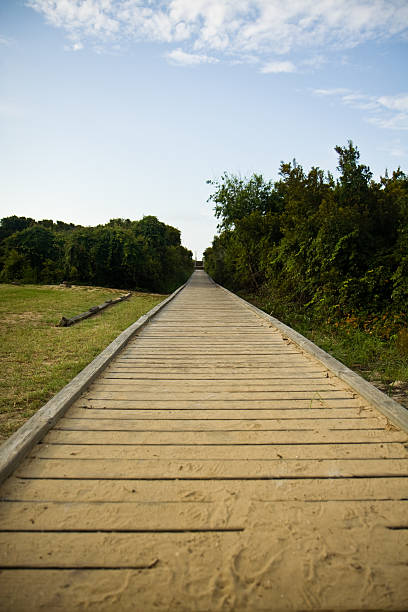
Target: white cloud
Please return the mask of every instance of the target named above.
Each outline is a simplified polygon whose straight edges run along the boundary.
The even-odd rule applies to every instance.
[[[325,63],[326,65],[327,59],[322,55],[318,55],[302,60],[302,66],[304,66],[314,70],[321,68]]]
[[[380,115],[368,117],[367,120],[370,123],[378,126],[382,128],[396,130],[408,130],[408,113],[396,113],[398,114],[388,116]]]
[[[70,51],[78,51],[83,49],[84,47],[84,45],[80,42],[73,42],[69,45],[65,45],[64,48],[65,50]],[[96,51],[98,50],[96,49],[95,49]]]
[[[389,109],[403,112],[408,113],[408,94],[401,94],[394,96],[383,96],[378,99],[378,103],[385,107]]]
[[[303,64],[307,65],[308,55],[310,64],[317,66],[320,60],[316,50],[323,48],[335,50],[351,48],[368,40],[376,40],[408,35],[408,3],[404,0],[291,0],[287,3],[280,0],[27,0],[27,5],[45,16],[46,20],[55,27],[63,28],[74,45],[90,40],[95,44],[118,42],[122,39],[147,40],[177,44],[184,53],[201,55],[210,57],[214,54],[232,61],[255,56],[264,63],[272,55],[280,56],[301,51],[304,56]]]
[[[115,35],[120,34],[122,25],[115,15],[121,4],[111,0],[28,0],[26,5],[43,14],[48,22],[56,27],[60,27],[66,30],[70,39],[73,39],[79,42],[81,38],[92,37],[107,40]]]
[[[275,61],[265,64],[260,70],[260,72],[265,74],[276,73],[290,73],[295,72],[296,68],[294,64],[290,61]]]
[[[352,107],[359,110],[365,111],[365,120],[370,123],[379,127],[387,129],[400,130],[408,130],[408,94],[398,94],[390,96],[373,96],[343,88],[335,88],[333,89],[317,89],[312,92],[320,96],[330,96],[339,99],[341,103]]]
[[[316,89],[312,92],[316,94],[316,95],[327,96],[342,96],[347,94],[351,91],[345,88],[333,88],[331,89]]]
[[[11,42],[12,41],[8,38],[1,35],[0,36],[0,45],[9,46],[10,46]]]
[[[219,60],[213,57],[208,57],[210,56],[184,52],[182,49],[178,48],[166,54],[166,58],[172,63],[176,65],[185,66],[191,66],[200,64],[205,63],[217,63]]]

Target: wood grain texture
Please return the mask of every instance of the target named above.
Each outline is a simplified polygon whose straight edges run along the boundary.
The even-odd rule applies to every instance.
[[[272,321],[213,283],[202,270],[195,272],[190,282],[126,343],[126,347],[86,383],[67,408],[31,446],[28,456],[0,489],[0,608],[5,611],[46,610],[70,611],[155,610],[231,610],[408,610],[408,435],[379,412],[367,394],[361,394],[327,362]]]

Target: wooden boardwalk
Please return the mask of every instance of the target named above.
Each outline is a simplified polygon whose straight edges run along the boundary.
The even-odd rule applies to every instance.
[[[1,489],[0,518],[0,607],[1,611],[148,610],[402,610],[408,610],[408,434],[395,427],[311,356],[306,354],[263,319],[208,279],[203,271],[195,271],[191,282],[137,335],[36,447]]]

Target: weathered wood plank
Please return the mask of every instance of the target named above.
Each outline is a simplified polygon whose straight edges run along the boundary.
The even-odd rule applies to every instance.
[[[84,460],[73,457],[69,459],[36,459],[29,460],[17,470],[17,476],[24,478],[95,478],[124,479],[133,478],[137,479],[154,478],[158,479],[169,478],[200,479],[213,478],[217,479],[240,478],[325,478],[386,476],[408,476],[408,459],[355,459],[351,460],[311,459],[269,459],[261,461],[237,460],[233,462],[208,460],[204,461],[200,460],[179,461],[173,460],[135,460],[121,459],[105,461],[104,459]]]
[[[4,568],[16,566],[23,568],[78,567],[122,567],[146,569],[152,568],[160,560],[161,564],[173,564],[174,548],[189,548],[201,549],[203,534],[172,533],[130,533],[126,534],[118,533],[105,534],[99,533],[72,533],[64,534],[58,533],[50,534],[45,532],[31,534],[28,546],[24,534],[18,533],[0,533],[0,566]],[[382,563],[394,566],[397,557],[402,564],[408,560],[408,533],[389,532],[379,526],[373,537],[367,541],[364,529],[353,527],[346,536],[347,546],[363,549],[368,557],[375,556],[381,548]],[[220,544],[232,548],[239,546],[242,536],[236,533],[210,533],[206,535],[208,544],[219,550]],[[107,547],[111,552],[109,557],[101,556],[100,551]],[[276,530],[268,535],[278,543]]]
[[[408,477],[368,477],[362,478],[320,479],[284,479],[254,481],[234,479],[225,483],[218,481],[199,481],[168,480],[159,482],[155,480],[136,481],[130,480],[89,480],[82,478],[65,480],[41,479],[27,480],[19,478],[10,479],[3,484],[0,497],[5,500],[42,502],[53,501],[67,503],[74,499],[78,502],[127,502],[148,501],[165,502],[174,501],[178,502],[191,501],[223,502],[227,504],[236,499],[243,499],[268,503],[296,501],[338,501],[399,500],[408,499]]]
[[[40,531],[110,531],[129,530],[143,531],[158,530],[162,531],[215,530],[227,529],[242,531],[246,523],[254,528],[265,527],[279,529],[276,523],[276,513],[270,503],[239,500],[226,507],[222,501],[216,502],[191,501],[177,502],[127,502],[117,503],[107,502],[89,503],[72,501],[68,504],[49,502],[37,504],[30,504],[26,502],[0,502],[1,532],[10,530],[35,532]],[[318,501],[306,504],[302,502],[281,502],[282,528],[309,523],[308,528],[313,524],[315,529],[326,530],[335,525],[337,529],[341,526],[369,524],[373,527],[382,527],[404,526],[408,529],[408,501],[387,501],[370,500],[368,501]],[[299,521],[299,510],[304,514]]]
[[[300,419],[239,419],[233,420],[229,417],[221,419],[214,418],[202,419],[169,418],[165,419],[128,419],[121,417],[100,419],[94,418],[82,419],[66,417],[61,418],[55,427],[55,431],[126,431],[131,432],[174,431],[265,431],[310,430],[314,431],[327,430],[358,430],[385,429],[386,424],[382,418],[363,418],[359,417],[354,419]]]
[[[173,358],[180,358],[192,356],[205,357],[215,357],[232,355],[234,358],[246,356],[249,364],[255,358],[264,358],[268,359],[269,357],[285,355],[302,355],[299,351],[290,347],[276,347],[254,348],[248,347],[236,348],[232,346],[214,347],[207,348],[196,345],[191,347],[168,347],[167,345],[162,347],[143,347],[131,348],[123,351],[122,357],[156,357],[154,356],[164,357],[169,356]]]
[[[237,401],[241,400],[248,401],[285,400],[292,399],[307,400],[311,402],[316,399],[352,399],[353,395],[349,392],[345,390],[338,391],[334,390],[324,390],[316,392],[312,390],[300,391],[294,391],[290,390],[285,392],[280,390],[252,391],[242,392],[238,390],[214,392],[210,391],[203,392],[191,390],[187,388],[173,393],[167,401],[189,400],[202,402],[209,401]],[[84,396],[84,399],[94,400],[97,399],[106,400],[110,399],[123,400],[132,400],[137,399],[134,392],[118,389],[117,391],[109,390],[97,391],[99,390],[88,390]],[[166,391],[156,390],[145,391],[140,399],[144,401],[153,400],[160,400],[169,395]]]
[[[247,420],[272,418],[294,420],[299,419],[336,419],[377,418],[375,410],[358,408],[330,408],[276,409],[255,409],[251,410],[247,409],[202,410],[176,409],[158,410],[148,410],[144,409],[136,410],[118,409],[114,410],[83,407],[79,404],[70,408],[67,414],[68,418],[85,418],[108,419],[113,418],[148,419],[176,419],[180,418],[193,419],[198,418],[202,419],[225,418]]]
[[[209,446],[170,446],[162,445],[159,450],[153,446],[142,445],[136,446],[110,445],[85,445],[51,444],[42,443],[35,446],[30,453],[30,457],[69,459],[155,459],[164,460],[169,459],[186,460],[195,460],[238,461],[243,455],[246,461],[254,460],[287,459],[373,459],[408,458],[408,450],[402,445],[398,443],[348,444],[306,444],[290,445],[248,446],[244,444],[234,449],[227,445]]]
[[[408,608],[408,599],[405,586],[408,580],[408,567],[400,565],[369,566],[377,578],[374,583],[377,587],[368,590],[362,576],[363,565],[359,565],[356,554],[349,558],[348,569],[340,564],[336,549],[325,547],[325,554],[336,561],[319,568],[320,583],[325,584],[315,592],[302,592],[305,567],[301,563],[306,545],[299,541],[297,553],[295,543],[278,553],[279,563],[274,562],[272,555],[267,558],[255,554],[256,561],[250,565],[251,549],[238,557],[241,548],[216,545],[207,536],[208,546],[203,545],[203,538],[197,541],[202,557],[194,553],[194,546],[173,546],[178,555],[173,560],[143,571],[126,569],[120,570],[47,570],[3,571],[0,577],[1,600],[5,610],[21,611],[32,610],[32,601],[36,602],[37,609],[52,610],[57,592],[59,609],[72,610],[91,606],[99,612],[112,611],[112,600],[116,608],[124,612],[134,612],[134,601],[143,610],[159,609],[177,611],[185,610],[185,601],[193,601],[196,612],[207,612],[224,599],[214,580],[214,567],[222,576],[224,590],[233,598],[235,610],[244,610],[249,600],[253,605],[252,610],[282,610],[282,600],[288,609],[306,610],[311,594],[321,610],[355,610],[358,601],[368,609],[374,609],[374,600],[380,603],[381,609],[403,610]],[[225,567],[234,567],[240,557],[239,576],[248,578],[234,581],[234,574],[224,576]],[[269,540],[271,549],[281,551],[283,542]],[[338,583],[342,584],[341,609],[339,605]],[[338,580],[330,580],[334,572]],[[290,565],[289,558],[297,560]],[[273,590],[271,584],[277,585]],[[302,555],[299,551],[302,544]]]
[[[287,431],[228,431],[164,432],[108,432],[99,431],[91,432],[51,430],[44,439],[45,442],[56,442],[72,444],[165,444],[197,444],[202,445],[223,444],[268,444],[337,443],[357,442],[361,443],[376,442],[382,443],[389,442],[406,442],[406,433],[383,430],[360,430],[331,431],[323,430],[307,431],[292,430],[288,427]]]
[[[240,408],[249,410],[254,409],[277,409],[322,408],[334,408],[338,407],[347,408],[360,408],[360,403],[359,399],[349,398],[323,399],[316,395],[311,398],[301,399],[296,398],[291,400],[278,398],[259,400],[248,399],[212,400],[201,401],[193,398],[180,400],[167,399],[150,399],[146,398],[142,399],[135,398],[129,399],[110,399],[106,398],[102,399],[82,397],[79,401],[79,405],[87,407],[118,409],[126,408],[129,409],[194,409],[214,409],[219,410],[223,409]],[[404,439],[408,440],[408,436],[404,433]]]
[[[176,380],[183,381],[187,380],[196,381],[212,381],[219,380],[229,382],[233,381],[236,383],[242,380],[276,380],[289,381],[304,380],[310,381],[321,378],[321,372],[310,369],[304,369],[297,372],[284,369],[273,368],[261,371],[257,370],[250,370],[249,373],[240,373],[240,371],[234,371],[220,372],[217,370],[210,371],[206,370],[207,375],[200,369],[186,368],[186,372],[182,369],[167,369],[159,373],[152,368],[142,367],[134,367],[124,366],[117,364],[114,368],[107,369],[99,380],[115,380],[122,379],[152,381]]]
[[[299,379],[295,381],[291,380],[259,380],[255,381],[241,380],[238,385],[235,381],[224,380],[220,381],[215,380],[210,383],[212,391],[235,392],[257,391],[261,392],[270,391],[280,391],[284,392],[289,391],[310,391],[314,392],[321,391],[343,391],[345,386],[337,385],[327,379]],[[173,392],[182,388],[189,392],[195,391],[202,392],[208,389],[208,381],[185,380],[181,384],[179,380],[170,380],[142,381],[135,379],[124,379],[100,378],[97,383],[90,386],[90,391],[96,390],[100,391],[133,390],[144,394],[155,389],[168,392]]]
[[[85,503],[72,501],[62,507],[60,503],[48,502],[41,504],[28,504],[24,502],[0,502],[0,532],[12,530],[19,531],[80,531],[89,530],[93,531],[132,530],[144,531],[155,530],[199,530],[228,528],[234,530],[242,530],[243,513],[238,505],[235,512],[228,514],[223,511],[221,502],[158,502],[129,502],[113,503],[109,502]],[[386,504],[390,502],[373,502]],[[397,504],[402,502],[391,502]]]

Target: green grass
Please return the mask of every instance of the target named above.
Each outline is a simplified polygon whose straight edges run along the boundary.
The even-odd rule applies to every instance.
[[[408,335],[404,329],[398,337],[387,340],[382,339],[373,333],[369,333],[343,320],[329,322],[315,318],[294,305],[286,303],[275,303],[271,300],[252,295],[244,297],[269,314],[274,316],[300,333],[350,368],[355,371],[408,408]]]
[[[70,317],[85,311],[96,305],[126,292],[120,290],[89,287],[62,288],[55,286],[38,286],[34,285],[16,286],[2,284],[0,288],[0,380],[1,384],[0,403],[0,440],[7,438],[80,371],[122,331],[162,300],[166,296],[136,293],[129,299],[71,327],[64,328],[56,327],[62,316]]]

